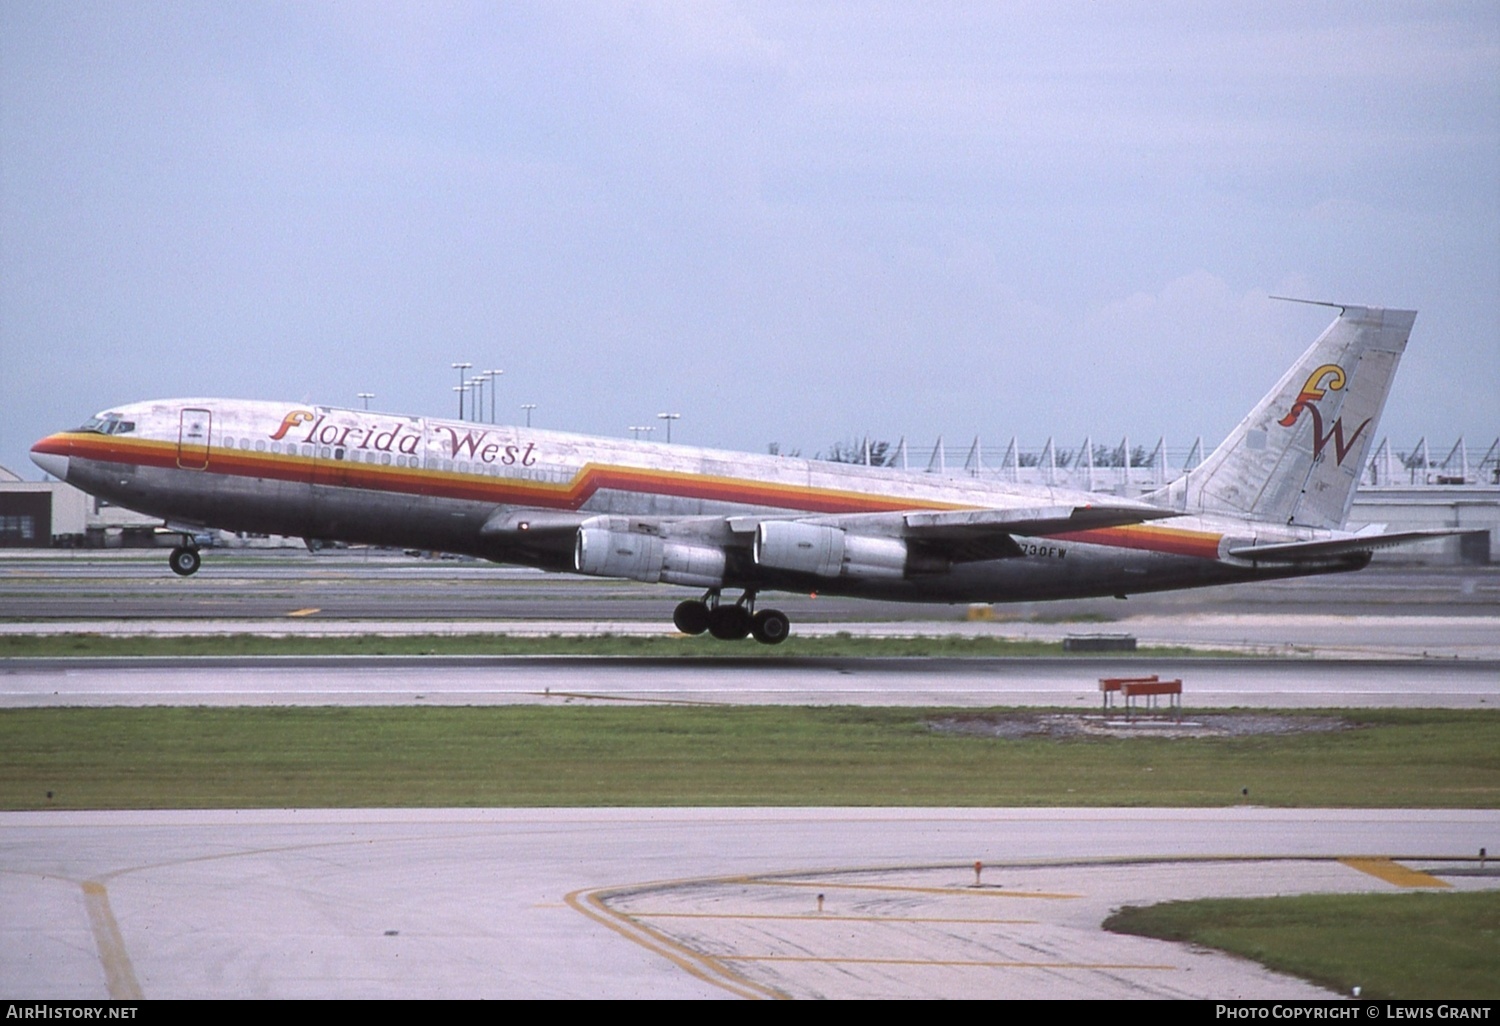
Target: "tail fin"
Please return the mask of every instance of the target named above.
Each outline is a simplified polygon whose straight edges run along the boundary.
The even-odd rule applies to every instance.
[[[1187,512],[1220,513],[1279,523],[1324,528],[1342,528],[1398,364],[1415,319],[1416,312],[1343,305],[1340,315],[1205,462],[1151,498]]]

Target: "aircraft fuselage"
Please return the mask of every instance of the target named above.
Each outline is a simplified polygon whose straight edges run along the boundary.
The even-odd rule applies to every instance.
[[[190,399],[131,404],[111,410],[94,428],[50,435],[33,448],[39,462],[87,492],[179,525],[444,551],[552,570],[579,570],[578,529],[589,522],[657,535],[696,551],[723,553],[718,578],[687,571],[677,583],[763,590],[809,591],[916,602],[999,602],[1122,594],[1353,569],[1368,561],[1367,553],[1276,567],[1228,555],[1230,547],[1326,537],[1329,533],[1204,514],[1018,538],[992,558],[957,559],[904,542],[904,557],[851,573],[820,575],[766,565],[755,557],[754,525],[767,518],[845,524],[858,517],[860,535],[895,542],[903,536],[903,516],[912,512],[1086,506],[1112,496],[917,472],[584,436],[526,428],[257,401]]]

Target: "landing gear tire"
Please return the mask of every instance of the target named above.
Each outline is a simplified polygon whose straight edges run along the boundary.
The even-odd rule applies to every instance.
[[[174,573],[184,577],[189,576],[197,572],[201,565],[201,557],[196,549],[184,547],[178,547],[173,549],[169,557],[169,566]]]
[[[779,644],[789,636],[790,624],[788,617],[779,610],[765,609],[755,613],[752,618],[751,631],[755,639],[763,644],[774,645]]]
[[[708,630],[713,636],[721,640],[739,640],[748,636],[752,629],[752,615],[741,605],[722,605],[709,612]]]
[[[709,629],[711,621],[711,611],[705,602],[696,600],[687,600],[678,604],[673,613],[673,622],[677,629],[685,635],[700,635]]]

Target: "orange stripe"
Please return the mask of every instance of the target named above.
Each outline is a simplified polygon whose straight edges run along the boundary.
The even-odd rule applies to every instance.
[[[324,486],[347,487],[539,508],[579,510],[601,489],[819,513],[855,513],[976,508],[972,505],[607,464],[586,463],[565,484],[479,475],[226,449],[210,448],[208,472],[306,482]],[[1051,539],[1217,560],[1222,534],[1141,524],[1059,533]],[[177,447],[174,443],[63,432],[33,446],[38,451],[106,461],[176,468]]]
[[[1151,551],[1209,559],[1217,559],[1221,534],[1141,524],[1086,530],[1053,535],[1048,538],[1119,548]]]
[[[462,499],[526,506],[577,510],[602,489],[820,513],[892,512],[915,509],[964,509],[973,505],[652,469],[593,463],[584,464],[566,484],[332,460],[210,447],[206,472]],[[36,450],[94,460],[171,468],[177,467],[177,445],[169,442],[66,433],[37,442]]]

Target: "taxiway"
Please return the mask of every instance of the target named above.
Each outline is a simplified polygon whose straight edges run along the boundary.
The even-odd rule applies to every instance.
[[[328,810],[225,812],[0,813],[4,868],[0,873],[0,991],[14,998],[576,998],[853,997],[1323,998],[1335,996],[1233,957],[1101,931],[1101,921],[1118,906],[1211,895],[1476,889],[1500,885],[1493,871],[1478,876],[1477,851],[1500,837],[1500,814],[1490,811],[1230,810],[720,809]]]

